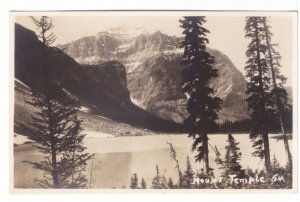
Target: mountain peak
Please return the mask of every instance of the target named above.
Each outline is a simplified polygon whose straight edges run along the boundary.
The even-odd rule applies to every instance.
[[[147,34],[151,34],[157,31],[158,30],[145,29],[147,28],[142,27],[138,27],[123,25],[124,26],[119,26],[113,27],[105,31],[98,32],[97,35],[98,36],[105,35],[109,35],[119,37],[134,38],[142,34],[149,35]]]
[[[128,81],[128,86],[131,98],[135,100],[141,107],[162,118],[171,119],[181,123],[186,116],[185,105],[186,100],[181,91],[181,71],[183,67],[180,63],[183,50],[179,48],[181,38],[165,34],[158,30],[154,31],[145,30],[141,27],[122,26],[109,29],[107,31],[98,33],[97,38],[93,37],[89,40],[80,41],[81,39],[67,45],[70,48],[65,51],[78,62],[82,64],[96,64],[110,60],[117,60],[124,64],[126,69]],[[208,48],[208,51],[214,56],[215,60],[214,68],[218,69],[219,77],[212,79],[209,85],[215,90],[215,94],[223,100],[223,108],[220,114],[221,121],[228,119],[233,121],[243,119],[248,117],[248,112],[245,100],[246,81],[241,73],[224,53],[217,50]]]

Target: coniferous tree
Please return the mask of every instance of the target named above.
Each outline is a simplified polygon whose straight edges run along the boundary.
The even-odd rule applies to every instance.
[[[280,168],[281,168],[280,164],[275,155],[274,154],[272,161],[272,167],[273,171],[277,172],[275,171],[279,169]]]
[[[184,188],[190,188],[188,189],[192,188],[194,179],[194,173],[192,169],[190,161],[189,156],[187,156],[187,166],[185,171],[183,175],[183,180],[182,184]]]
[[[286,78],[282,75],[280,73],[280,68],[281,66],[279,61],[281,57],[280,54],[275,48],[276,45],[271,43],[271,36],[273,35],[270,30],[271,26],[267,25],[267,21],[266,17],[263,17],[262,19],[265,35],[266,44],[268,52],[267,57],[270,66],[272,78],[273,86],[271,93],[273,96],[275,100],[276,106],[276,110],[280,124],[283,137],[283,139],[289,162],[290,165],[292,165],[292,156],[289,147],[286,131],[286,125],[284,122],[284,115],[286,112],[288,107],[287,98],[287,92],[283,85],[286,82]]]
[[[134,173],[131,178],[131,182],[130,187],[132,189],[138,189],[138,178],[136,173]]]
[[[227,120],[222,123],[219,123],[218,130],[219,133],[224,133],[228,134],[229,132],[234,133],[247,133],[251,130],[250,125],[250,120],[246,119],[242,120],[234,121],[231,121]]]
[[[189,114],[188,118],[184,122],[189,132],[189,137],[191,137],[195,140],[192,146],[192,150],[197,150],[198,153],[195,158],[197,162],[203,161],[205,166],[205,173],[209,176],[209,160],[208,155],[209,151],[208,146],[208,133],[217,128],[216,120],[218,119],[218,112],[220,109],[221,98],[214,97],[214,90],[209,87],[209,80],[218,76],[217,70],[211,66],[215,62],[212,56],[206,51],[206,44],[209,42],[206,36],[209,32],[203,25],[206,22],[205,17],[195,16],[185,17],[180,22],[183,29],[184,39],[181,43],[181,48],[184,48],[183,58],[181,62],[185,66],[182,72],[182,91],[188,96],[187,110]]]
[[[236,141],[233,136],[229,133],[228,135],[227,144],[225,147],[225,155],[224,160],[223,160],[219,151],[217,147],[215,146],[216,157],[215,162],[222,167],[219,168],[223,170],[222,175],[222,176],[227,177],[230,175],[236,174],[237,175],[241,173],[241,170],[242,168],[240,164],[241,156],[240,148],[238,147],[239,143],[239,142]]]
[[[140,184],[141,188],[142,189],[146,189],[147,187],[146,181],[145,181],[143,177],[142,176],[141,182],[141,186]]]
[[[32,124],[28,126],[22,125],[30,134],[29,138],[37,143],[35,146],[44,155],[42,161],[39,162],[25,161],[30,164],[35,168],[44,171],[44,179],[38,180],[41,187],[63,188],[82,188],[86,186],[87,178],[84,172],[88,160],[93,156],[84,152],[83,140],[85,135],[81,134],[82,129],[81,122],[78,118],[77,103],[73,100],[61,101],[59,97],[56,85],[50,81],[50,77],[54,76],[51,67],[51,63],[53,59],[53,53],[48,46],[52,44],[56,38],[53,33],[47,34],[53,27],[51,19],[43,15],[39,20],[32,18],[38,29],[38,36],[42,42],[41,62],[38,63],[39,70],[37,74],[44,80],[40,85],[40,90],[33,89],[33,99],[29,102],[35,109],[32,116]]]
[[[270,72],[268,67],[267,52],[267,47],[264,43],[265,38],[264,34],[263,19],[262,17],[246,17],[246,24],[245,28],[246,34],[245,36],[250,39],[250,42],[246,54],[248,58],[245,68],[246,72],[246,76],[249,80],[247,87],[247,100],[248,106],[252,112],[251,115],[251,121],[252,129],[250,134],[250,138],[253,143],[253,147],[256,149],[253,155],[265,159],[265,165],[267,173],[271,173],[271,166],[269,146],[269,136],[268,138],[270,121],[274,114],[273,103],[274,105],[272,98],[270,94],[271,89],[270,88],[271,83]]]
[[[152,183],[152,188],[155,189],[159,189],[160,187],[161,175],[160,177],[158,165],[156,165],[156,176],[153,178]]]
[[[152,189],[166,189],[167,187],[167,183],[165,177],[160,174],[159,169],[157,164],[156,166],[156,176],[153,178],[152,183]]]
[[[70,105],[63,110],[64,112],[68,107],[70,111],[74,111],[66,116],[65,115],[65,120],[60,123],[68,125],[64,132],[64,136],[62,140],[62,146],[63,148],[61,152],[62,158],[61,157],[62,171],[60,175],[61,182],[67,181],[64,187],[71,188],[85,188],[88,182],[87,176],[84,173],[86,169],[87,161],[92,159],[93,155],[83,152],[87,148],[83,146],[83,141],[86,135],[81,133],[83,129],[81,126],[82,121],[78,119],[77,110],[74,106]]]
[[[225,175],[239,174],[242,168],[239,162],[241,159],[241,154],[239,146],[238,148],[239,142],[236,141],[231,134],[228,134],[228,138],[227,143],[229,144],[225,146],[226,153],[225,154],[225,165],[227,169],[227,173],[226,171]]]

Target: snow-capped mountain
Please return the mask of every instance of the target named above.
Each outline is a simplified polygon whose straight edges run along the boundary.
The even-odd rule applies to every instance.
[[[94,36],[84,37],[64,45],[59,45],[58,48],[63,48],[66,53],[73,58],[80,64],[96,64],[110,60],[116,60],[125,65],[127,76],[127,84],[129,89],[132,102],[162,118],[173,120],[177,122],[182,122],[187,115],[185,108],[186,98],[181,92],[181,77],[180,73],[183,67],[180,63],[183,50],[179,48],[181,38],[174,36],[169,36],[159,31],[155,31],[145,30],[141,28],[123,27],[110,29],[106,32],[100,32]],[[222,107],[220,114],[220,121],[229,120],[241,120],[247,118],[249,114],[245,100],[246,82],[242,74],[234,65],[226,55],[218,50],[208,49],[215,59],[215,66],[218,70],[220,76],[212,80],[210,84],[215,90],[216,96],[218,96],[223,100]]]

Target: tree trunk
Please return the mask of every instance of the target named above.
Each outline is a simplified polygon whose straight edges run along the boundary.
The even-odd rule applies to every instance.
[[[204,134],[203,142],[204,152],[204,157],[205,169],[205,173],[208,177],[209,173],[209,160],[208,151],[209,153],[208,148],[208,138],[207,134]]]
[[[58,176],[57,167],[56,152],[54,148],[53,149],[52,145],[51,143],[52,153],[51,151],[52,161],[52,170],[53,186],[55,188],[59,188],[60,185]]]
[[[255,18],[255,32],[256,42],[257,62],[258,69],[260,94],[261,94],[262,98],[261,107],[260,105],[261,111],[261,116],[264,118],[262,119],[265,123],[263,125],[262,132],[263,130],[263,134],[261,134],[263,137],[264,150],[265,164],[266,170],[269,175],[271,172],[271,164],[269,146],[268,132],[267,130],[268,126],[267,125],[268,118],[267,118],[265,102],[265,95],[263,87],[262,72],[261,62],[260,53],[260,43],[258,33],[258,29],[257,18]]]
[[[280,123],[282,132],[285,149],[287,153],[288,159],[290,166],[292,166],[292,156],[289,147],[289,145],[287,137],[284,126],[283,117],[283,106],[278,93],[277,86],[274,69],[273,64],[273,57],[271,49],[270,38],[269,40],[269,35],[267,32],[267,27],[265,19],[265,16],[263,19],[264,28],[266,39],[268,49],[269,57],[269,62],[272,74],[273,87],[275,92],[275,96],[276,102],[279,118]]]
[[[57,164],[56,151],[56,144],[53,132],[51,131],[53,130],[50,130],[51,142],[51,154],[52,166],[52,170],[53,186],[55,188],[59,188],[60,185],[59,180],[57,168]]]
[[[44,69],[42,69],[42,74],[44,77],[46,83],[46,87],[44,91],[46,97],[48,116],[49,118],[48,123],[48,127],[50,139],[51,153],[51,165],[52,169],[51,173],[52,175],[53,187],[55,188],[59,188],[60,186],[58,173],[57,166],[57,157],[56,146],[55,135],[53,129],[53,119],[52,115],[53,111],[51,101],[51,94],[49,91],[50,86],[49,75],[49,68],[46,51],[47,46],[46,43],[46,38],[45,34],[47,30],[43,28],[42,29],[42,39],[43,47],[42,51],[43,65]]]
[[[59,188],[60,185],[59,180],[57,166],[56,149],[56,144],[57,144],[55,140],[53,128],[52,110],[51,100],[49,99],[47,99],[48,114],[49,120],[48,124],[50,139],[51,149],[52,171],[53,187],[55,188]]]
[[[264,147],[265,163],[266,171],[269,175],[272,171],[271,164],[270,151],[269,146],[269,142],[268,133],[264,133],[266,134],[263,134]]]
[[[291,151],[290,153],[289,145],[288,141],[287,136],[284,129],[283,120],[281,116],[280,115],[280,120],[282,132],[283,134],[283,138],[285,149],[287,153],[289,164],[292,169],[292,162],[293,164],[292,158]]]

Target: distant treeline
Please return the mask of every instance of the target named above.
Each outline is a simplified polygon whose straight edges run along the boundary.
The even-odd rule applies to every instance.
[[[236,121],[226,121],[221,124],[218,124],[218,127],[214,133],[249,133],[251,132],[252,124],[250,119],[244,119],[246,120]],[[292,110],[291,108],[289,111],[285,113],[284,118],[285,127],[287,132],[288,133],[292,133],[292,129],[293,129],[292,125],[293,121]],[[271,133],[281,133],[281,126],[279,120],[275,117],[273,117],[272,120],[271,124],[268,125],[268,131]]]
[[[210,133],[222,133],[226,134],[231,133],[245,133],[249,134],[253,125],[253,124],[250,119],[243,119],[245,120],[232,121],[226,120],[225,122],[217,124],[217,127],[211,129]],[[164,132],[171,133],[176,132],[183,133],[187,133],[188,131],[184,125],[185,124],[180,124],[167,120],[165,120],[160,123],[162,124],[165,128]],[[293,109],[290,105],[289,108],[284,114],[284,122],[287,134],[288,133],[292,133],[293,127],[293,112],[292,114]],[[271,133],[281,133],[281,126],[278,117],[274,116],[275,117],[269,117],[270,122],[268,125],[268,131]],[[156,122],[152,122],[155,124],[152,126],[155,126]],[[164,127],[159,127],[162,128]]]

